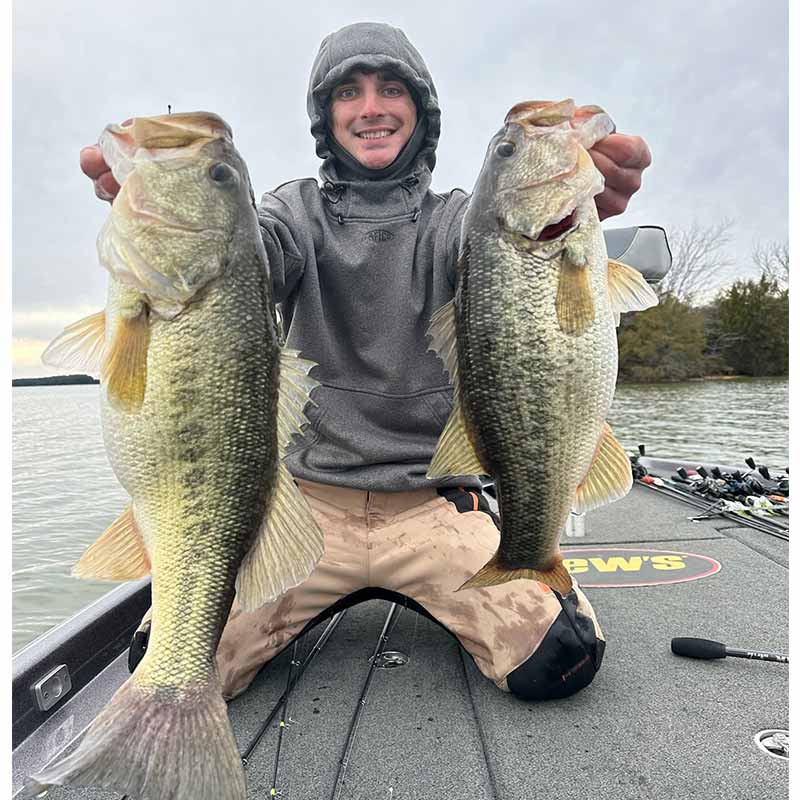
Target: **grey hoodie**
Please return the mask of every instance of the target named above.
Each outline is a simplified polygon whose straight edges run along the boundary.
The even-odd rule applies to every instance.
[[[317,153],[324,161],[320,171],[321,185],[313,178],[289,182],[264,195],[258,212],[276,299],[280,303],[288,345],[320,365],[311,373],[321,384],[306,412],[311,424],[290,446],[285,460],[294,477],[359,489],[398,491],[432,486],[425,474],[452,407],[452,391],[440,359],[428,349],[426,333],[432,313],[453,298],[461,220],[470,197],[459,188],[440,195],[429,190],[440,129],[440,112],[434,84],[421,56],[399,29],[376,23],[356,23],[325,37],[311,71],[307,105]],[[406,82],[415,95],[419,122],[411,140],[392,165],[378,173],[350,167],[332,151],[327,132],[327,106],[331,90],[354,68],[390,69]],[[449,481],[461,485],[477,485],[478,478]]]
[[[313,393],[317,405],[306,408],[311,424],[303,438],[296,437],[286,456],[287,467],[298,478],[363,489],[397,491],[432,485],[424,476],[452,406],[452,392],[440,359],[428,350],[426,331],[432,314],[453,297],[460,222],[469,197],[461,189],[438,195],[429,190],[439,132],[439,110],[434,84],[422,59],[400,30],[382,24],[358,23],[330,35],[323,41],[311,74],[308,107],[318,155],[325,160],[320,171],[322,187],[314,178],[290,182],[263,196],[259,213],[275,294],[284,319],[288,345],[320,365],[311,373],[322,385]],[[405,169],[391,178],[364,180],[344,169],[331,152],[326,136],[326,107],[330,90],[355,66],[392,69],[412,87],[424,122],[424,139]]]

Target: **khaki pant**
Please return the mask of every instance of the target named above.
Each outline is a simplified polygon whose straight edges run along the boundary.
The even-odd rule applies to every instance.
[[[500,535],[490,516],[478,510],[461,513],[433,489],[399,492],[373,492],[298,481],[325,536],[325,553],[315,569],[304,582],[257,611],[244,613],[235,602],[219,645],[217,656],[225,698],[231,698],[245,690],[261,667],[286,647],[310,620],[342,598],[360,589],[378,586],[413,598],[455,635],[485,676],[507,691],[506,677],[532,656],[563,609],[559,599],[546,587],[533,581],[517,580],[494,587],[454,591],[487,562],[497,549]],[[593,621],[597,639],[603,638],[589,602],[576,585],[577,611]]]

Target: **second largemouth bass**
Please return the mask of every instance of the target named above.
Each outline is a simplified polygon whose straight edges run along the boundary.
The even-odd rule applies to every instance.
[[[577,108],[571,100],[560,102],[524,102],[510,109],[503,128],[492,138],[463,222],[455,299],[435,314],[431,326],[433,345],[446,364],[455,388],[455,405],[429,469],[428,478],[485,473],[496,480],[502,529],[497,555],[462,587],[487,586],[519,578],[539,580],[565,595],[573,585],[559,553],[558,542],[571,508],[581,513],[624,496],[632,485],[630,462],[606,423],[617,376],[616,326],[620,312],[655,306],[658,298],[636,270],[608,259],[594,199],[604,182],[586,150],[615,128],[609,117],[596,106]]]

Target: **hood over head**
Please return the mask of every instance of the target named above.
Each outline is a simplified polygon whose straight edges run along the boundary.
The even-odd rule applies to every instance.
[[[368,180],[399,178],[426,166],[431,172],[435,164],[435,152],[440,132],[440,111],[435,87],[423,59],[401,30],[382,23],[361,22],[347,26],[325,37],[312,67],[307,100],[307,108],[311,124],[311,131],[316,141],[316,154],[325,161],[320,171],[322,178]],[[417,105],[418,121],[412,136],[393,163],[379,171],[364,167],[333,139],[328,127],[328,107],[332,90],[352,71],[359,68],[374,71],[385,69],[391,70],[407,84]]]

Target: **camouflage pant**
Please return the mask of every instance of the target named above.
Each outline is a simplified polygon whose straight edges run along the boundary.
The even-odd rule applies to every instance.
[[[244,691],[262,666],[287,646],[309,621],[347,595],[368,587],[379,587],[403,594],[415,601],[453,633],[475,661],[482,673],[502,689],[532,700],[571,694],[590,682],[601,662],[604,643],[593,609],[577,585],[564,599],[537,582],[517,580],[494,587],[454,591],[488,561],[497,549],[499,533],[490,515],[478,510],[460,511],[432,488],[406,492],[371,492],[298,481],[324,534],[326,549],[322,559],[307,580],[262,608],[245,614],[235,602],[216,654],[226,699]]]

